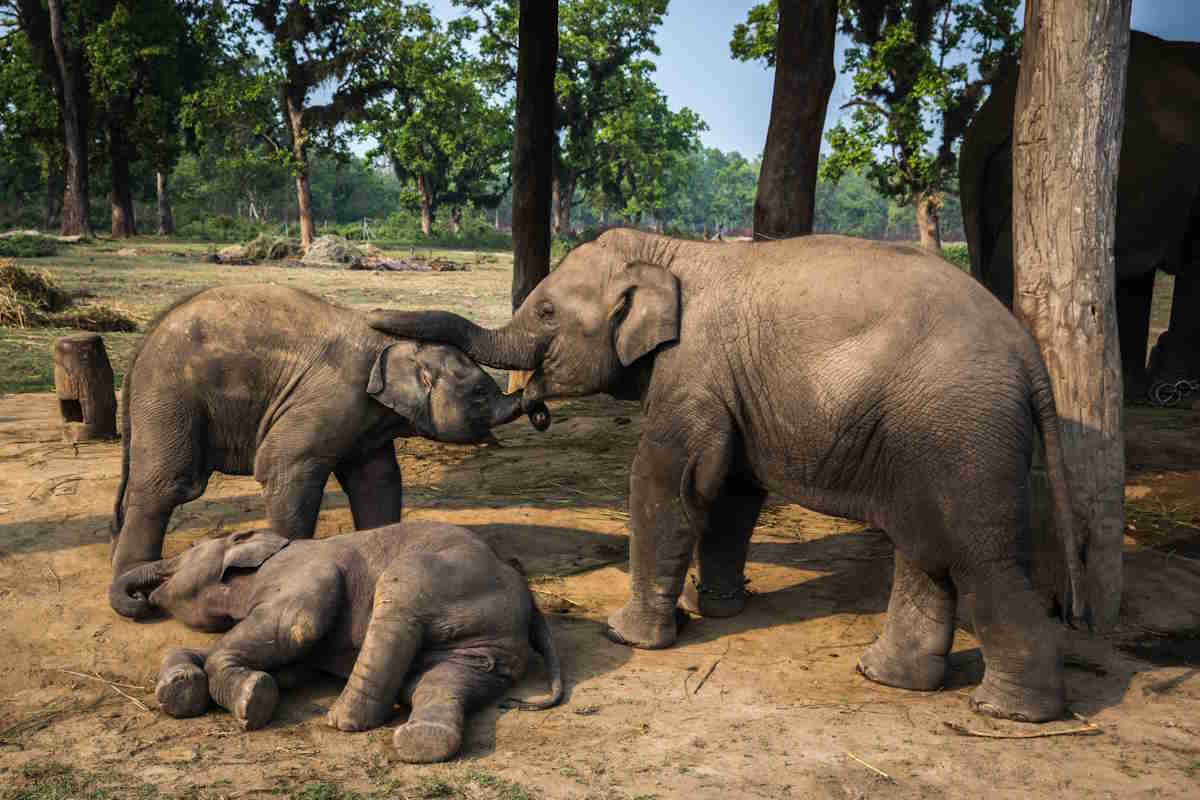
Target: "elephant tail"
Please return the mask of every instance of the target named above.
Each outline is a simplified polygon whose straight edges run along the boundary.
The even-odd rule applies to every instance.
[[[130,360],[130,364],[123,377],[121,393],[121,428],[120,432],[122,447],[121,477],[115,500],[113,518],[110,524],[110,536],[114,541],[119,537],[124,519],[124,500],[128,483],[130,464],[131,427],[130,422],[130,410],[132,398],[132,376],[136,353],[134,358]]]
[[[532,604],[532,614],[530,636],[531,645],[543,658],[550,678],[551,690],[550,696],[542,700],[531,702],[510,698],[509,703],[514,707],[529,710],[544,710],[555,706],[562,702],[564,695],[561,662],[548,623],[536,604]]]
[[[1073,496],[1068,483],[1062,447],[1060,422],[1048,373],[1041,358],[1036,356],[1033,363],[1033,381],[1031,402],[1035,423],[1040,431],[1045,458],[1045,463],[1054,509],[1054,523],[1063,549],[1068,581],[1062,599],[1062,612],[1066,622],[1074,626],[1075,620],[1084,620],[1091,628],[1091,614],[1085,592],[1085,565],[1084,561],[1085,543],[1081,541]]]

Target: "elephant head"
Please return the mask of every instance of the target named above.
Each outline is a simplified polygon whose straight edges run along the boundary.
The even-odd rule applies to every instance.
[[[460,443],[477,443],[491,438],[490,428],[515,420],[523,411],[522,393],[505,396],[493,379],[458,349],[444,345],[431,345],[414,342],[396,342],[384,348],[376,358],[368,380],[367,393],[377,401],[409,420],[420,435],[443,442]],[[548,412],[542,407],[529,409],[533,423],[542,430],[543,411],[548,425]]]
[[[270,532],[244,532],[200,543],[174,558],[141,564],[122,574],[110,587],[110,603],[120,614],[133,618],[146,618],[156,609],[164,610],[191,627],[207,631],[226,631],[233,623],[233,591],[226,579],[231,569],[255,569],[288,545],[290,540]]]
[[[668,269],[679,243],[666,238],[617,229],[571,251],[560,265],[531,292],[505,327],[488,330],[449,312],[419,312],[373,311],[367,318],[372,327],[400,336],[453,344],[479,363],[499,368],[535,371],[523,393],[526,410],[545,397],[577,396],[609,391],[619,384],[624,370],[660,346],[678,340],[680,321],[679,281]]]

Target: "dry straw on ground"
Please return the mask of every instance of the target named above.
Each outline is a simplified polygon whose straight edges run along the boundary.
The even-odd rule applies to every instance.
[[[132,332],[138,329],[137,321],[124,310],[112,305],[97,303],[73,305],[71,296],[56,284],[50,271],[21,267],[10,261],[0,260],[0,326],[22,328],[58,327],[100,332],[119,331]]]

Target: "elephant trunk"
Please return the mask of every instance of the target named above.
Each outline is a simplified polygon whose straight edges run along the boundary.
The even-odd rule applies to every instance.
[[[522,391],[518,391],[511,394],[502,396],[494,408],[490,426],[494,427],[505,424],[516,419],[523,413],[527,413],[531,423],[538,431],[545,431],[550,425],[550,412],[543,402],[536,400],[526,406]]]
[[[135,619],[141,619],[150,616],[153,608],[149,600],[149,592],[163,583],[174,571],[179,559],[177,557],[172,559],[143,563],[126,571],[113,581],[109,591],[110,604],[115,611],[123,616]]]
[[[477,363],[496,368],[515,370],[534,370],[540,359],[539,347],[535,336],[521,330],[512,323],[499,329],[486,329],[456,314],[440,311],[423,311],[409,312],[378,310],[368,313],[367,320],[371,327],[399,337],[455,345]]]

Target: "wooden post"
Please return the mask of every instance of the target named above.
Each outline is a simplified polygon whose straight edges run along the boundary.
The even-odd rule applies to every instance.
[[[1087,596],[1098,631],[1111,630],[1119,614],[1122,577],[1124,450],[1122,423],[1123,392],[1115,310],[1114,244],[1117,170],[1122,138],[1131,0],[1027,0],[1021,65],[1014,120],[1013,176],[1014,311],[1031,329],[1049,370],[1062,430],[1062,445],[1076,512],[1087,547]]]
[[[516,121],[512,168],[513,176],[513,199],[512,224],[514,255],[512,290],[512,306],[515,311],[534,288],[549,272],[551,240],[552,173],[556,99],[554,85],[558,54],[558,0],[543,2],[520,0],[518,25],[518,63],[516,83]],[[512,371],[510,375],[508,392],[524,387],[529,377],[528,372]]]
[[[113,371],[100,335],[93,333],[83,333],[60,338],[55,344],[53,356],[55,368],[55,385],[64,426],[63,435],[65,440],[75,442],[116,438],[116,401]]]

